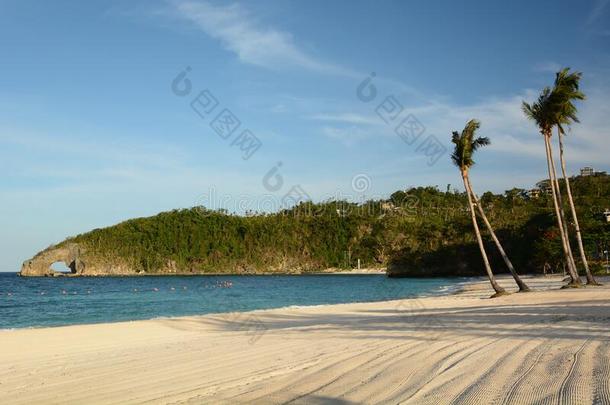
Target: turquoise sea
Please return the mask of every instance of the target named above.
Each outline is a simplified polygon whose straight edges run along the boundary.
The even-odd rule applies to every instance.
[[[195,276],[184,277],[174,276],[79,278],[23,278],[14,273],[0,273],[0,329],[52,326],[120,321],[274,308],[296,306],[378,301],[411,297],[447,294],[458,289],[467,279],[461,278],[408,279],[391,279],[381,275],[353,275]]]

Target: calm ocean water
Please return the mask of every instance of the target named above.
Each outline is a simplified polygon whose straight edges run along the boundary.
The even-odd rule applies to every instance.
[[[200,276],[72,278],[22,278],[13,273],[0,273],[0,329],[108,322],[164,317],[252,310],[296,306],[375,301],[410,297],[446,294],[457,288],[465,279],[452,278],[420,279],[390,279],[382,275],[230,276]]]

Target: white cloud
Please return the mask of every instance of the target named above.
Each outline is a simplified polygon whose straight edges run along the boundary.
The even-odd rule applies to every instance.
[[[381,121],[380,118],[376,117],[353,113],[340,113],[336,114],[316,114],[309,117],[313,120],[319,121],[336,122],[350,124],[378,125]]]
[[[269,111],[273,113],[277,113],[279,114],[288,112],[287,106],[281,103],[278,103],[271,107]]]
[[[114,164],[127,164],[131,166],[141,166],[158,168],[160,170],[179,166],[186,155],[183,150],[166,143],[156,144],[150,142],[146,145],[123,142],[112,142],[96,140],[89,140],[82,135],[72,136],[67,136],[55,134],[42,134],[10,128],[0,127],[0,142],[8,144],[20,146],[32,154],[43,152],[45,156],[61,155],[74,157],[74,161],[80,160],[101,161]],[[101,140],[107,139],[101,136]]]
[[[365,139],[369,138],[373,134],[360,127],[356,126],[341,127],[327,126],[322,127],[322,133],[326,136],[330,138],[338,141],[349,147]]]
[[[587,20],[587,24],[592,24],[598,20],[603,14],[606,8],[610,2],[610,0],[596,0],[595,4],[591,10]]]
[[[538,72],[551,73],[555,73],[562,69],[561,65],[555,62],[549,61],[545,61],[547,62],[542,62],[537,64],[534,66],[534,70]]]
[[[220,41],[226,49],[236,54],[242,62],[268,68],[293,67],[299,67],[320,73],[360,77],[347,69],[333,64],[324,62],[300,49],[295,43],[293,37],[290,33],[269,27],[265,27],[261,24],[239,4],[234,4],[226,6],[217,6],[204,1],[178,1],[172,3],[179,16],[194,23],[209,36]]]
[[[533,90],[526,90],[517,95],[489,98],[467,105],[459,105],[448,102],[430,102],[405,109],[403,115],[414,114],[426,128],[426,133],[435,135],[442,141],[448,140],[452,131],[461,129],[468,120],[475,118],[482,122],[480,134],[491,138],[490,152],[527,156],[544,160],[545,153],[539,132],[535,125],[526,118],[521,109],[522,101],[532,102],[537,97],[537,92]],[[591,86],[591,90],[585,89],[589,99],[579,105],[580,124],[575,124],[566,140],[566,155],[571,164],[590,164],[607,166],[610,153],[610,142],[607,142],[610,125],[610,92],[606,91],[604,85],[597,82],[597,86]],[[323,134],[331,138],[339,140],[349,145],[383,135],[397,136],[393,133],[393,126],[385,124],[379,120],[380,125],[371,127],[366,115],[353,115],[349,113],[318,115],[318,117],[347,125],[334,127],[326,126],[322,129]]]

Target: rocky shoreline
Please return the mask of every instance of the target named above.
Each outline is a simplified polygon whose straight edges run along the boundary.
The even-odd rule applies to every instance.
[[[346,270],[335,268],[330,268],[317,270],[285,269],[274,271],[261,271],[249,269],[241,271],[211,272],[195,271],[180,271],[174,262],[169,259],[163,268],[153,273],[135,270],[128,265],[115,263],[93,256],[78,244],[70,243],[50,247],[40,252],[30,259],[24,262],[19,275],[25,277],[111,277],[116,276],[127,277],[150,276],[195,276],[208,275],[212,276],[229,275],[321,275],[344,274],[385,274],[386,268],[370,268]],[[56,271],[51,268],[53,264],[61,261],[70,269],[70,273]]]

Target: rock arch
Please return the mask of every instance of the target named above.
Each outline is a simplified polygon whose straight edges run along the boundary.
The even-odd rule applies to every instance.
[[[85,268],[85,263],[80,259],[81,254],[80,249],[76,243],[62,246],[48,248],[38,254],[33,258],[24,262],[21,270],[20,275],[25,276],[52,276],[66,274],[61,272],[55,271],[51,268],[52,263],[63,262],[70,270],[72,274],[82,274]]]

